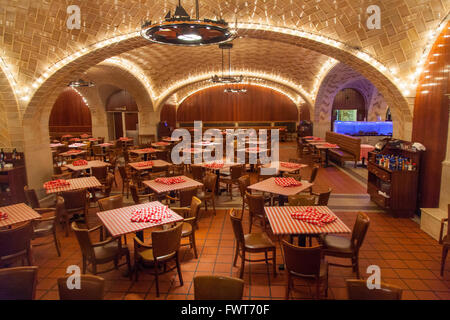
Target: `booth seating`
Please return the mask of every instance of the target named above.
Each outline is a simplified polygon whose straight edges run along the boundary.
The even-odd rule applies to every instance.
[[[360,159],[361,145],[361,139],[345,135],[332,132],[326,132],[326,141],[330,143],[338,145],[340,149],[329,149],[329,158],[338,160],[341,166],[347,161],[354,161],[356,169],[357,163]]]

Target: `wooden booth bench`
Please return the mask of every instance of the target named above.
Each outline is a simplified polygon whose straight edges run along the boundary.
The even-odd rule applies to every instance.
[[[361,143],[361,139],[345,135],[332,132],[326,132],[326,141],[330,143],[338,145],[340,149],[329,149],[329,157],[332,159],[336,159],[341,165],[345,163],[345,161],[354,161],[356,169],[357,163],[360,159]]]

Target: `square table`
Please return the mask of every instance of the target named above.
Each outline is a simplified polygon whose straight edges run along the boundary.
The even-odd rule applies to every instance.
[[[147,161],[148,159],[148,155],[159,152],[161,151],[153,148],[145,148],[143,149],[134,149],[129,151],[129,152],[139,156],[142,155],[144,155],[144,160]]]
[[[84,150],[74,150],[65,152],[59,154],[59,156],[66,157],[73,157],[85,154],[88,151]],[[76,151],[78,152],[75,152]]]
[[[93,167],[98,167],[111,166],[111,164],[109,163],[97,160],[92,160],[94,161],[88,161],[88,164],[83,166],[76,166],[72,164],[68,164],[64,165],[64,166],[73,171],[82,171],[90,169]]]
[[[87,144],[83,143],[76,143],[69,145],[69,148],[76,148],[74,149],[78,148],[82,148],[87,146]]]
[[[313,146],[316,148],[320,151],[324,151],[325,153],[325,167],[328,167],[329,161],[329,152],[327,152],[331,149],[339,149],[340,147],[336,145],[334,145],[330,144],[326,142],[324,143]]]
[[[223,167],[219,168],[214,168],[208,167],[208,165],[213,163],[217,163],[218,162],[206,163],[208,162],[204,162],[200,164],[193,164],[190,166],[199,166],[205,168],[206,170],[213,171],[216,173],[217,177],[215,191],[216,189],[216,194],[220,195],[221,193],[220,186],[219,188],[220,182],[220,177],[221,171],[227,170],[225,171],[227,172],[222,172],[222,174],[230,174],[230,169],[232,166],[239,165],[239,163],[231,162],[221,162],[219,163],[223,163]]]
[[[291,214],[301,209],[314,208],[321,212],[336,216],[335,213],[326,206],[303,207],[299,206],[286,206],[282,207],[265,207],[264,209],[267,216],[274,235],[297,235],[332,234],[340,234],[351,233],[351,230],[338,218],[334,221],[323,226],[313,224],[292,218]]]
[[[64,144],[60,143],[51,143],[50,146],[50,148],[55,148],[64,146]]]
[[[299,246],[305,246],[306,236],[310,235],[331,234],[346,234],[351,233],[351,230],[338,218],[334,221],[323,226],[313,224],[292,218],[290,215],[300,209],[315,208],[320,211],[331,215],[336,216],[328,207],[324,206],[307,207],[295,206],[287,206],[285,207],[265,207],[264,209],[267,216],[274,235],[278,236],[291,235],[289,236],[298,235],[299,237]]]
[[[165,148],[170,146],[170,143],[166,142],[157,142],[150,144],[154,147],[161,148]]]
[[[277,176],[280,172],[284,172],[289,173],[295,172],[303,168],[308,167],[308,165],[304,164],[294,163],[288,162],[276,161],[264,165],[261,167],[266,168],[272,168],[276,169],[276,172]],[[285,167],[283,166],[284,163],[293,165],[297,165],[299,166],[295,168]]]
[[[97,188],[102,186],[102,185],[98,180],[96,177],[82,177],[84,178],[67,179],[67,181],[71,184],[68,186],[60,187],[48,189],[46,191],[47,194],[57,193],[65,191],[69,191],[81,189],[93,188]]]
[[[0,211],[8,214],[8,218],[0,221],[0,227],[6,227],[11,225],[41,218],[41,215],[24,203],[21,203],[8,206],[0,207]]]
[[[181,141],[181,138],[180,138],[165,137],[161,140],[165,142],[173,143]]]
[[[144,167],[138,166],[140,163],[144,163],[148,161],[140,162],[128,163],[130,167],[131,167],[135,170],[139,171],[148,170],[152,169],[154,167],[158,167],[171,166],[172,164],[162,160],[152,160],[153,165]]]
[[[164,206],[161,202],[156,201],[120,208],[107,211],[97,212],[99,218],[113,237],[116,237],[131,233],[142,231],[146,229],[167,224],[183,221],[183,218],[169,208],[169,210],[172,216],[157,223],[153,223],[147,222],[139,223],[131,221],[131,214],[133,210],[157,206]]]
[[[275,183],[276,178],[272,177],[272,178],[267,179],[252,185],[247,188],[257,191],[280,195],[279,200],[280,205],[283,205],[284,202],[283,197],[287,197],[290,196],[295,195],[303,191],[308,189],[313,186],[313,183],[309,183],[308,181],[303,180],[301,181],[302,185],[301,186],[285,187],[280,186]]]
[[[203,183],[201,183],[185,176],[179,176],[185,180],[185,182],[170,185],[162,184],[164,183],[159,183],[154,180],[148,180],[143,182],[146,186],[150,188],[158,194],[178,191],[191,188],[198,187],[196,188],[203,187]]]

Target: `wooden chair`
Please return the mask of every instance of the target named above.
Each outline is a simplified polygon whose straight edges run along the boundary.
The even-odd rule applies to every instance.
[[[60,194],[64,200],[64,213],[62,217],[66,226],[66,236],[68,236],[68,230],[69,220],[77,214],[82,221],[85,218],[88,212],[89,204],[89,195],[86,189],[81,189],[79,190],[65,191]]]
[[[69,289],[67,281],[69,280],[70,276],[58,278],[57,281],[60,300],[103,300],[105,292],[105,280],[99,276],[89,275],[80,275],[80,288]]]
[[[132,198],[135,203],[136,204],[140,204],[142,203],[154,201],[155,193],[143,194],[140,192],[145,190],[144,189],[138,188],[135,183],[131,183],[129,187]]]
[[[331,194],[332,190],[330,187],[329,190],[327,192],[317,193],[316,192],[312,192],[312,196],[313,195],[317,197],[317,205],[320,206],[328,206],[329,199]]]
[[[108,173],[106,180],[104,185],[98,189],[94,189],[91,191],[92,197],[91,201],[93,202],[97,202],[101,199],[109,197],[111,192],[114,181],[114,176],[110,173]]]
[[[180,208],[172,208],[172,210],[178,213],[184,218],[182,230],[182,238],[189,238],[189,242],[183,246],[190,246],[194,251],[194,255],[197,260],[198,257],[195,239],[195,231],[198,227],[197,222],[198,214],[202,203],[201,200],[194,196],[191,198],[191,202],[188,208],[184,207]]]
[[[103,166],[99,167],[92,167],[91,170],[91,174],[98,179],[100,183],[105,184],[108,174],[108,167],[106,166]]]
[[[184,207],[188,207],[192,204],[191,203],[193,197],[197,196],[198,190],[198,187],[190,188],[178,191],[178,197],[172,197],[168,195],[166,195],[166,199],[169,201],[178,201],[179,203],[179,207],[183,208]]]
[[[351,265],[346,265],[334,263],[329,263],[330,266],[349,267],[353,269],[353,272],[356,272],[357,278],[360,279],[359,264],[359,250],[362,245],[370,224],[370,218],[364,213],[359,213],[356,219],[352,234],[351,239],[333,235],[326,235],[320,238],[320,242],[324,245],[324,254],[327,256],[331,256],[351,259]]]
[[[363,280],[347,279],[346,282],[348,295],[348,299],[353,300],[401,300],[402,293],[402,289],[396,286],[391,285],[384,283],[380,283],[380,289],[369,289],[367,285],[367,280]]]
[[[41,206],[36,193],[34,189],[29,189],[28,186],[24,186],[24,192],[26,201],[29,206],[34,209],[35,208],[40,208]]]
[[[254,219],[258,219],[261,220],[262,224],[262,229],[265,230],[266,228],[266,218],[264,208],[265,204],[265,200],[263,195],[257,195],[252,194],[247,191],[245,194],[246,201],[248,205],[249,209],[249,233],[251,233],[253,223]]]
[[[246,198],[245,194],[248,190],[249,192],[248,188],[251,184],[249,175],[243,175],[245,176],[241,176],[238,180],[240,194],[242,198],[242,212],[244,212],[246,206],[248,208],[247,198]]]
[[[310,196],[302,194],[296,194],[298,195],[289,196],[288,199],[289,206],[315,206],[316,202],[316,198],[314,196]]]
[[[123,203],[123,196],[121,195],[114,195],[116,196],[111,196],[103,198],[98,201],[99,209],[101,211],[107,211],[121,208],[124,206]],[[96,224],[102,226],[102,228],[103,232],[104,230],[105,237],[107,237],[112,236],[107,232],[106,228],[103,228],[103,224],[98,218],[98,223]],[[127,240],[126,235],[123,236],[124,240],[124,243],[127,244]]]
[[[226,189],[230,196],[231,201],[232,199],[233,186],[239,187],[239,183],[238,179],[242,176],[245,171],[243,170],[245,169],[244,165],[234,165],[230,167],[230,175],[226,176],[221,176],[218,183],[222,183],[226,185]]]
[[[129,195],[130,178],[125,167],[126,166],[119,166],[118,169],[119,169],[119,173],[122,179],[122,195],[123,195],[125,190],[126,190],[126,194],[127,200]]]
[[[210,275],[203,276],[198,276],[194,277],[194,300],[242,300],[243,293],[244,289],[244,280],[237,278],[224,276]]]
[[[116,173],[117,161],[117,157],[113,155],[110,154],[108,161],[110,165],[110,166],[106,167],[108,168],[108,173],[111,173],[114,177],[114,183],[117,188]]]
[[[95,231],[101,228],[101,225],[91,229],[83,229],[78,226],[76,222],[73,222],[71,226],[76,236],[82,253],[83,263],[82,273],[85,274],[89,264],[92,266],[92,272],[95,276],[98,273],[103,273],[111,271],[112,269],[99,272],[97,269],[97,265],[113,262],[116,270],[120,266],[118,262],[122,256],[125,256],[129,274],[131,281],[132,274],[130,260],[130,255],[127,247],[122,247],[121,237],[114,238],[110,238],[104,241],[96,243],[92,243],[90,234]]]
[[[236,248],[233,266],[235,266],[239,255],[241,259],[240,277],[242,280],[245,266],[245,261],[252,262],[259,262],[264,261],[268,264],[271,259],[273,262],[273,268],[274,278],[276,275],[276,248],[272,240],[268,237],[266,233],[251,233],[244,235],[242,224],[242,212],[239,216],[233,208],[229,212],[236,242]],[[246,258],[246,252],[253,254],[254,253],[265,253],[265,258],[263,259],[252,260]],[[268,252],[272,252],[272,258],[268,258]]]
[[[151,234],[152,242],[151,246],[146,244],[136,237],[134,238],[135,266],[135,281],[138,281],[138,274],[140,269],[146,266],[153,266],[153,275],[155,275],[156,293],[157,297],[159,297],[159,283],[158,278],[160,273],[159,268],[160,266],[164,266],[163,273],[176,269],[177,269],[180,283],[183,287],[183,282],[179,260],[179,250],[182,233],[183,224],[179,222],[176,226],[170,229],[159,231],[153,231]],[[169,261],[175,261],[175,266],[169,269],[166,266]]]
[[[45,245],[50,243],[54,243],[58,256],[61,256],[60,249],[60,245],[59,241],[57,237],[56,227],[56,223],[61,221],[61,216],[64,211],[64,199],[60,197],[57,197],[56,207],[52,211],[48,211],[44,213],[41,213],[42,217],[38,219],[32,221],[33,229],[33,234],[32,239],[45,238],[50,236],[53,238],[48,241],[37,244],[34,243],[33,246],[38,246]],[[42,209],[36,208],[37,212]]]
[[[441,223],[439,239],[439,243],[443,246],[442,252],[441,265],[440,275],[444,277],[445,264],[449,248],[450,248],[450,229],[448,225],[448,221],[450,221],[450,203],[448,206],[448,218],[444,219],[442,219]],[[447,235],[444,236],[443,234],[445,223],[446,221],[447,223]]]
[[[60,174],[52,175],[52,180],[56,180],[60,179],[63,180],[72,179],[74,175],[75,173],[76,175],[76,171],[74,172],[67,172]]]
[[[27,261],[28,265],[33,265],[33,261],[32,252],[31,242],[33,231],[32,223],[29,222],[14,228],[3,230],[0,229],[0,267],[17,261],[22,259],[22,266],[25,258]]]
[[[284,299],[289,300],[290,292],[294,286],[293,282],[294,278],[307,278],[314,279],[316,283],[316,298],[320,299],[320,288],[321,282],[325,282],[325,296],[327,296],[328,286],[328,264],[322,261],[322,246],[308,247],[299,247],[289,243],[283,239],[282,244],[287,277],[286,295]]]
[[[185,164],[182,163],[177,165],[173,164],[171,167],[171,170],[170,175],[173,176],[181,176],[185,174]]]
[[[97,145],[93,145],[92,147],[93,155],[94,159],[104,161],[106,157],[106,153],[103,152],[103,148],[101,146]]]
[[[202,166],[192,165],[191,166],[192,178],[197,181],[200,182],[202,182],[205,176],[205,170]]]
[[[28,267],[20,267],[0,269],[0,282],[1,286],[0,293],[0,300],[35,300],[35,295],[38,276],[38,266],[30,266]]]
[[[212,203],[214,215],[216,215],[215,198],[215,192],[217,179],[217,175],[216,175],[212,173],[207,173],[204,178],[203,181],[203,191],[199,193],[197,197],[205,204],[205,211],[208,211],[208,200]]]

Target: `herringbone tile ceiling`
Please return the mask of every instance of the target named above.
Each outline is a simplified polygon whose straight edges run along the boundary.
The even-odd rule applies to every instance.
[[[405,77],[413,71],[427,41],[429,31],[434,29],[450,9],[450,0],[288,0],[200,0],[200,14],[202,18],[221,16],[230,22],[250,22],[297,29],[328,37],[362,49],[369,53],[388,67],[396,67],[400,75]],[[11,66],[18,83],[28,85],[48,69],[50,65],[89,45],[117,35],[138,30],[144,20],[161,20],[169,10],[176,8],[177,0],[72,0],[0,0],[0,53],[7,64]],[[323,55],[294,46],[277,42],[244,38],[235,41],[236,47],[233,51],[235,65],[267,72],[273,71],[311,88],[314,77],[325,59]],[[217,69],[221,54],[217,48],[182,49],[175,47],[146,46],[122,54],[143,66],[157,86],[165,87],[182,72],[194,73]],[[382,19],[381,30],[368,30],[366,26],[367,8],[374,4],[380,6]],[[67,30],[67,5],[77,4],[81,10],[81,30]],[[194,1],[185,1],[181,2],[192,15]]]

